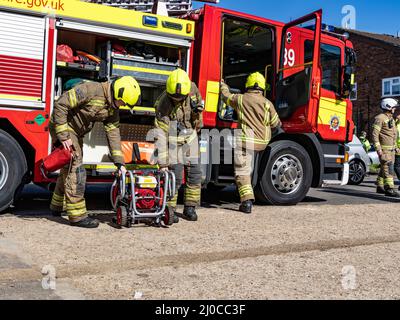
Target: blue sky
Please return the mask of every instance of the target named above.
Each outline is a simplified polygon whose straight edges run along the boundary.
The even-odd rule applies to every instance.
[[[264,0],[220,0],[219,6],[253,14],[284,22],[297,18],[312,11],[322,8],[324,11],[324,23],[341,27],[343,18],[342,9],[345,5],[352,5],[356,10],[356,29],[370,32],[390,34],[395,35],[400,29],[400,0],[382,0],[378,1],[356,0],[350,0],[346,1],[340,0]],[[194,2],[196,8],[203,5],[199,2]]]

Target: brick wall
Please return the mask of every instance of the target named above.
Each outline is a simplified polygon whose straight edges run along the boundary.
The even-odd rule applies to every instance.
[[[354,45],[358,58],[356,77],[356,81],[358,85],[358,100],[353,102],[354,106],[353,113],[355,123],[358,127],[358,134],[364,129],[370,135],[371,129],[374,118],[380,111],[380,103],[382,95],[382,79],[396,77],[400,77],[400,48],[386,43],[382,41],[377,40],[351,33],[350,39]]]

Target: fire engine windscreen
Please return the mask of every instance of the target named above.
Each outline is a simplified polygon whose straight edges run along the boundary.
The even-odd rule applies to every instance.
[[[223,59],[222,72],[223,78],[230,87],[232,92],[241,93],[245,93],[245,85],[248,75],[254,72],[259,72],[266,76],[267,82],[271,82],[273,60],[272,41],[273,34],[271,29],[267,27],[259,25],[249,21],[235,20],[227,18],[224,22],[224,27],[222,61]],[[236,120],[236,115],[225,111],[227,110],[220,110],[220,117],[226,120]]]

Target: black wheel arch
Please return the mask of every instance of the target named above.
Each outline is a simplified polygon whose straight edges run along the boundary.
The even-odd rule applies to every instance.
[[[23,149],[15,139],[15,138],[2,128],[0,130],[1,145],[5,148],[2,148],[2,152],[8,165],[6,169],[6,175],[7,179],[5,181],[4,189],[2,188],[0,195],[0,211],[6,210],[8,208],[18,199],[27,180],[28,170],[27,160]]]
[[[25,182],[28,183],[32,181],[32,177],[34,169],[35,158],[36,154],[35,150],[32,146],[14,126],[10,123],[8,119],[0,118],[0,129],[4,131],[13,138],[17,142],[23,153],[25,155],[27,167],[26,170],[27,173],[25,177]]]

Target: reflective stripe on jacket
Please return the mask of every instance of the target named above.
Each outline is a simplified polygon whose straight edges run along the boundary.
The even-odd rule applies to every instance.
[[[376,151],[392,151],[396,149],[397,145],[397,137],[398,139],[397,128],[393,116],[387,113],[383,113],[375,117],[373,126],[373,130],[372,135],[373,141]]]

